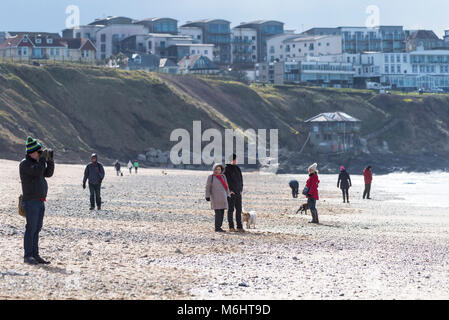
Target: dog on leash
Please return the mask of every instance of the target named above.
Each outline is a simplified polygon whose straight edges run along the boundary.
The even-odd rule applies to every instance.
[[[307,214],[308,209],[309,211],[309,207],[308,203],[304,203],[304,205],[303,203],[297,211],[296,214],[301,213],[305,214],[306,216]]]
[[[256,229],[256,213],[255,211],[247,212],[243,212],[242,210],[242,221],[245,222],[246,222],[247,229],[250,229],[252,225],[254,229],[255,227]]]

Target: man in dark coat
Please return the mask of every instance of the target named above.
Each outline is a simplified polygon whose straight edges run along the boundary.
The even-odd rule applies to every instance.
[[[117,176],[120,176],[121,170],[121,165],[118,160],[116,161],[114,166],[116,170]]]
[[[54,172],[53,150],[49,150],[44,153],[41,151],[42,145],[36,140],[28,136],[26,144],[26,158],[22,160],[19,166],[19,170],[22,187],[22,205],[26,214],[26,227],[24,237],[24,262],[31,265],[42,264],[49,264],[50,262],[46,261],[39,256],[39,234],[42,228],[45,209],[45,204],[48,190],[48,186],[45,178],[51,177]]]
[[[296,180],[291,180],[289,183],[289,185],[292,191],[292,194],[293,198],[298,198],[299,190],[299,182]]]
[[[337,188],[339,188],[342,190],[343,198],[343,203],[347,202],[347,203],[351,202],[349,200],[349,188],[352,187],[352,183],[349,175],[343,166],[341,166],[341,170],[338,179],[337,184]]]
[[[229,228],[231,232],[236,231],[234,227],[234,221],[233,217],[234,209],[236,210],[236,214],[237,232],[245,232],[243,228],[241,215],[242,213],[242,202],[243,180],[242,174],[240,169],[237,165],[237,157],[235,153],[229,159],[231,163],[226,165],[225,171],[224,173],[226,177],[228,184],[231,196],[228,200],[228,218]]]
[[[98,162],[98,156],[94,153],[91,157],[91,163],[86,166],[84,174],[83,185],[83,189],[86,189],[86,181],[89,180],[90,200],[90,210],[95,210],[95,202],[96,202],[98,210],[101,210],[101,184],[105,176],[105,172],[102,164]]]

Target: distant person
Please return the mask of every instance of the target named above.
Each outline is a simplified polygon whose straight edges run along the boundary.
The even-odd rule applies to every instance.
[[[224,211],[228,209],[228,197],[231,197],[230,191],[226,177],[223,173],[224,169],[223,164],[216,164],[213,168],[213,173],[208,177],[206,185],[205,195],[206,201],[211,201],[211,207],[215,212],[215,231],[221,233],[225,232],[222,228],[223,221],[224,217]]]
[[[297,180],[291,180],[289,183],[289,185],[292,191],[292,194],[293,198],[298,198],[299,188],[299,184]]]
[[[133,164],[130,159],[127,166],[128,167],[130,175],[132,174]]]
[[[365,185],[365,189],[363,195],[363,199],[368,198],[366,199],[371,199],[370,196],[371,186],[373,178],[372,175],[372,168],[371,166],[367,166],[363,172]]]
[[[19,166],[19,170],[22,188],[22,206],[26,214],[26,224],[24,238],[24,263],[33,265],[40,264],[49,264],[50,262],[46,261],[39,256],[39,234],[42,228],[45,210],[45,205],[48,189],[48,185],[45,179],[53,176],[55,166],[53,159],[53,151],[49,150],[45,153],[41,152],[42,145],[36,140],[28,136],[26,143],[26,157],[21,162]]]
[[[343,203],[348,202],[346,203],[350,203],[349,198],[349,188],[352,187],[352,183],[349,175],[345,169],[343,165],[342,167],[341,165],[340,172],[337,183],[337,188],[339,188],[342,190],[343,198]]]
[[[116,161],[114,166],[118,177],[119,175],[120,177],[121,170],[121,166],[118,160]]]
[[[319,199],[318,188],[320,182],[318,177],[317,164],[315,163],[308,168],[309,178],[306,183],[306,186],[303,192],[306,196],[308,200],[308,205],[312,215],[312,221],[309,223],[319,224],[318,213],[316,207],[316,203]]]
[[[135,173],[137,174],[138,173],[139,163],[137,160],[133,162],[135,163],[133,164],[135,169]]]
[[[237,158],[236,154],[232,154],[229,158],[230,163],[226,165],[224,173],[227,179],[229,186],[231,196],[228,200],[228,218],[229,228],[231,232],[235,232],[233,214],[235,209],[236,213],[235,218],[236,218],[237,230],[239,232],[245,232],[243,228],[242,221],[242,201],[243,183],[243,179],[241,171],[237,164]]]
[[[84,173],[83,185],[83,189],[86,189],[86,181],[89,180],[90,200],[90,210],[95,210],[95,202],[98,210],[101,210],[101,185],[103,180],[105,176],[105,172],[102,164],[98,160],[98,156],[94,153],[91,157],[91,162],[86,167]]]

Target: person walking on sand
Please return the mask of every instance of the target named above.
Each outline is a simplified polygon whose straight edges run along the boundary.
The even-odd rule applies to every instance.
[[[120,177],[121,170],[121,166],[118,160],[116,161],[114,166],[118,177],[119,175]]]
[[[299,184],[297,180],[291,180],[289,183],[289,185],[292,191],[292,194],[293,198],[298,198],[299,190]]]
[[[39,256],[39,234],[42,228],[45,210],[45,205],[48,189],[48,185],[45,178],[53,177],[55,167],[53,157],[53,151],[41,152],[42,145],[36,140],[28,136],[26,143],[26,157],[21,162],[19,166],[19,171],[22,188],[22,206],[26,214],[26,224],[24,238],[24,263],[33,265],[40,264],[50,264],[50,262],[46,261]]]
[[[223,174],[224,168],[222,164],[216,164],[213,168],[213,173],[208,177],[206,185],[205,195],[206,201],[211,202],[211,207],[215,212],[215,231],[221,233],[225,232],[222,228],[223,221],[224,217],[224,211],[228,209],[228,199],[231,195],[226,176]]]
[[[133,163],[132,163],[130,159],[127,166],[128,167],[130,175],[132,174]]]
[[[137,174],[139,166],[139,162],[137,160],[133,162],[135,163],[133,164],[135,169],[135,173]]]
[[[83,189],[86,189],[86,181],[89,180],[90,200],[90,210],[94,210],[96,201],[97,209],[101,211],[101,185],[103,180],[105,176],[105,172],[102,163],[98,162],[98,156],[94,153],[91,157],[91,162],[86,167],[84,173],[83,185]]]
[[[320,181],[318,177],[317,164],[315,163],[308,168],[309,178],[306,183],[306,187],[304,188],[303,193],[307,197],[308,201],[308,205],[312,215],[312,221],[309,223],[319,224],[318,213],[316,207],[316,203],[319,199],[318,188]]]
[[[240,169],[237,165],[237,157],[235,153],[229,157],[230,164],[227,164],[224,173],[227,179],[229,186],[231,196],[228,200],[228,217],[229,229],[231,232],[235,232],[233,214],[235,209],[236,213],[235,218],[236,218],[237,230],[239,232],[246,232],[243,228],[242,221],[242,202],[243,180],[242,174]]]
[[[349,198],[349,188],[353,186],[352,185],[351,179],[349,175],[345,169],[343,165],[342,167],[341,165],[340,172],[337,183],[337,188],[339,188],[342,190],[343,198],[343,203],[348,202],[346,203],[350,203]]]
[[[372,175],[372,168],[371,166],[367,166],[363,172],[365,185],[365,189],[363,195],[363,199],[368,198],[366,199],[371,199],[370,196],[371,186],[373,178]]]

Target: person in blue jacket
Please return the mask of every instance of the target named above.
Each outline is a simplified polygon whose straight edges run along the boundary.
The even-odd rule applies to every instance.
[[[86,189],[86,181],[88,180],[89,184],[90,196],[90,210],[95,210],[95,201],[98,210],[101,210],[101,185],[103,180],[105,176],[105,172],[102,164],[98,160],[98,156],[94,153],[91,157],[91,162],[86,167],[84,173],[83,185],[83,189]]]

